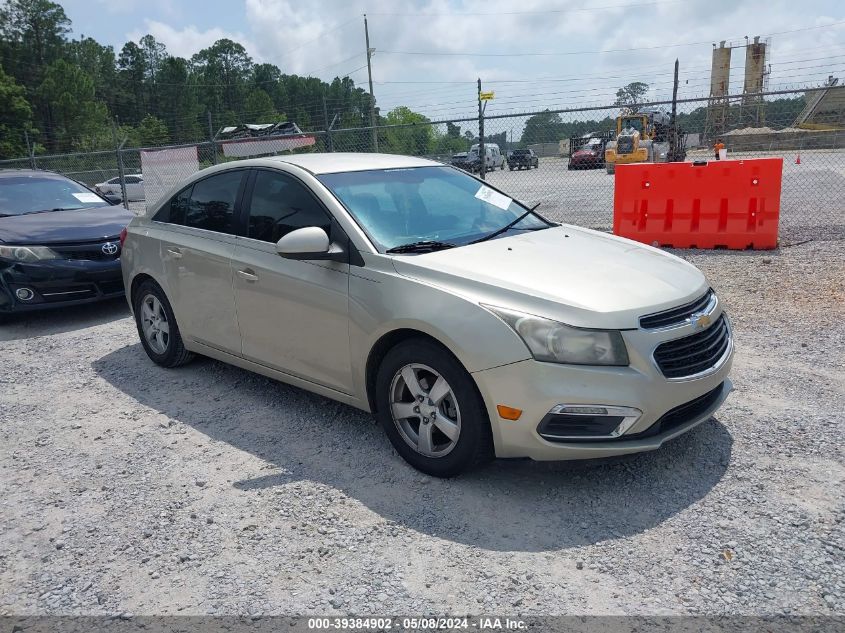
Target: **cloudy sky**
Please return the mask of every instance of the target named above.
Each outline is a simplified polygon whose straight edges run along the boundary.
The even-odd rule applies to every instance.
[[[711,43],[723,40],[742,45],[745,36],[771,37],[769,89],[818,85],[831,74],[845,78],[845,3],[841,0],[482,0],[216,0],[59,0],[72,20],[75,36],[88,35],[119,50],[125,41],[151,33],[175,55],[187,57],[225,36],[243,44],[254,60],[274,63],[285,72],[318,76],[327,80],[347,74],[364,87],[367,79],[362,13],[368,14],[373,60],[374,91],[383,112],[397,105],[408,105],[436,119],[474,114],[477,77],[497,94],[487,113],[502,113],[611,103],[618,86],[637,80],[651,84],[650,98],[670,97],[672,68],[676,56],[681,64],[681,97],[708,95]],[[741,91],[744,50],[733,50],[732,92]]]

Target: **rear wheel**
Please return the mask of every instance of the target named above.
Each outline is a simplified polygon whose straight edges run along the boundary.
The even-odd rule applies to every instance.
[[[383,358],[376,380],[377,416],[394,448],[407,462],[420,471],[436,477],[451,477],[491,458],[493,454],[492,436],[486,410],[470,376],[455,358],[440,346],[425,340],[410,340],[397,345]]]
[[[185,348],[181,336],[172,308],[164,292],[159,285],[148,279],[140,285],[133,295],[133,305],[136,323],[141,343],[150,359],[157,364],[166,367],[176,367],[190,362],[194,355]]]

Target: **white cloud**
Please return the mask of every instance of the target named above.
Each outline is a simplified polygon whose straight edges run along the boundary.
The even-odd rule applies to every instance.
[[[247,52],[256,60],[256,48],[246,36],[239,32],[230,32],[217,27],[201,30],[191,24],[178,29],[168,24],[153,20],[145,20],[145,30],[137,30],[127,34],[127,38],[133,41],[137,41],[146,34],[150,34],[158,41],[165,44],[170,55],[188,58],[199,51],[208,47],[218,40],[223,39],[230,39],[243,45]]]

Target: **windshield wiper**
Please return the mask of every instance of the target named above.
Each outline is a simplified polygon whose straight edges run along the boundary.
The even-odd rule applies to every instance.
[[[396,246],[384,251],[389,254],[416,253],[420,253],[431,252],[456,247],[456,244],[434,240],[424,240]]]
[[[549,222],[534,212],[542,204],[538,202],[538,203],[529,209],[514,220],[503,227],[483,237],[469,243],[471,244],[478,243],[492,239],[506,232],[511,229],[523,220],[529,215],[533,214],[545,222]]]

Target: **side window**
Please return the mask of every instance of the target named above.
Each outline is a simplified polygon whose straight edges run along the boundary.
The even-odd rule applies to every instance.
[[[137,184],[141,181],[140,180],[137,176],[126,176],[125,180],[127,184]]]
[[[119,184],[121,178],[117,177],[107,181],[107,184]]]
[[[153,218],[154,221],[176,224],[184,224],[185,217],[189,199],[192,191],[192,187],[188,187],[180,192],[167,203],[163,205]]]
[[[248,234],[249,238],[275,243],[286,234],[296,229],[311,226],[319,226],[329,233],[331,224],[330,219],[308,188],[295,179],[282,173],[261,170],[257,172],[250,205]]]
[[[179,223],[187,227],[198,228],[223,233],[232,233],[234,226],[234,210],[239,188],[245,171],[239,170],[220,174],[198,181],[194,185],[184,213],[184,221]],[[174,206],[175,198],[171,205],[171,216],[175,218],[176,212]]]

